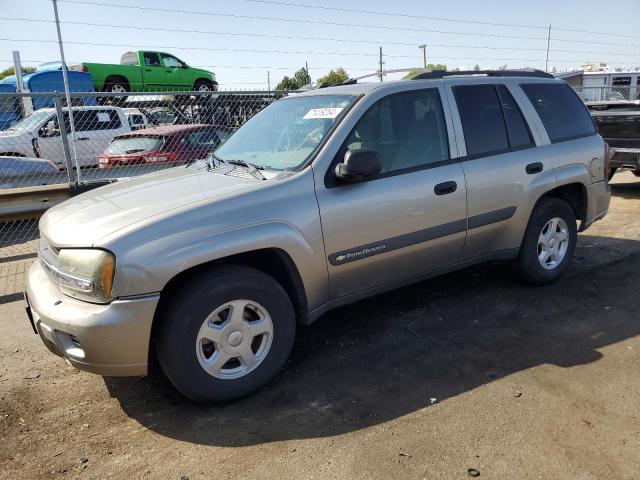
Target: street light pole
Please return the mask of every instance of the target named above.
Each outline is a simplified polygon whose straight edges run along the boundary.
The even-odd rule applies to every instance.
[[[418,49],[422,49],[423,53],[423,65],[426,70],[427,65],[426,58],[426,49],[427,45],[425,44],[421,45],[419,45]]]

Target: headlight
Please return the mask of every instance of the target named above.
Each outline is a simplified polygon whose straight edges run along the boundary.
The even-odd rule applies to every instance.
[[[110,301],[115,268],[115,257],[110,252],[96,249],[60,249],[57,259],[57,265],[48,259],[46,254],[41,256],[42,260],[46,268],[59,285],[62,293],[75,298],[92,302],[104,303]]]

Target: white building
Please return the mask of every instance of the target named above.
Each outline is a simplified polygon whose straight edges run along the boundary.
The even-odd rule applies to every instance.
[[[624,71],[620,72],[612,71],[591,71],[579,70],[581,71],[563,72],[559,72],[554,75],[566,81],[574,88],[585,101],[616,100],[633,100],[640,99],[640,71]]]

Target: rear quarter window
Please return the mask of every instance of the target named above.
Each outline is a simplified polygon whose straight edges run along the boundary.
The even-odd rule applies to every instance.
[[[574,91],[567,84],[553,83],[543,84],[521,84],[521,87],[535,108],[545,128],[552,143],[589,136],[596,133],[595,127],[586,107]]]

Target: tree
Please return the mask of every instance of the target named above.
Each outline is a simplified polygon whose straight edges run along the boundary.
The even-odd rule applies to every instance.
[[[507,64],[502,64],[504,65],[499,66],[499,70],[506,70],[507,68]]]
[[[302,68],[300,69],[294,73],[294,77],[293,77],[295,81],[299,86],[299,88],[303,86],[307,85],[311,83],[311,78],[306,68]]]
[[[15,70],[14,67],[10,67],[0,72],[0,80],[4,79],[6,77],[11,76],[15,74]],[[25,66],[27,67],[22,67],[22,73],[25,74],[34,72],[36,69],[35,67]]]
[[[311,83],[311,79],[306,69],[303,67],[298,70],[294,73],[292,77],[285,76],[276,86],[276,90],[297,90],[305,85]]]
[[[330,70],[330,72],[323,76],[316,81],[320,84],[328,84],[332,85],[336,84],[340,84],[349,79],[349,76],[345,70],[341,67],[340,67],[335,70]]]
[[[481,69],[479,65],[477,64],[476,64],[473,69],[475,71],[480,71]]]
[[[447,66],[443,64],[427,64],[427,65],[426,69],[432,71],[447,71]],[[407,73],[403,78],[404,79],[411,79],[413,78],[424,71],[424,69],[414,69]]]
[[[553,74],[557,73],[557,70],[555,66],[553,68],[552,66],[551,73]]]

